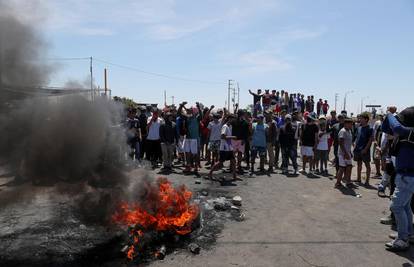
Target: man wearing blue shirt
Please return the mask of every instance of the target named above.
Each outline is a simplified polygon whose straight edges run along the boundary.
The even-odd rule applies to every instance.
[[[390,207],[395,216],[398,234],[392,237],[396,240],[386,244],[387,249],[391,251],[404,251],[409,249],[409,243],[414,241],[413,224],[413,216],[410,204],[414,190],[414,168],[413,164],[414,156],[414,107],[407,108],[394,117],[397,108],[393,107],[389,107],[387,111],[387,116],[382,126],[383,132],[393,135],[395,139],[392,154],[396,157],[395,168],[397,174],[395,180],[396,187],[392,199]]]
[[[362,162],[364,163],[366,168],[366,175],[365,186],[369,186],[369,181],[371,172],[371,168],[370,164],[371,158],[370,150],[373,140],[373,129],[368,125],[369,119],[369,113],[365,112],[360,115],[360,125],[357,129],[357,135],[355,143],[354,155],[354,159],[357,163],[357,183],[361,183]]]

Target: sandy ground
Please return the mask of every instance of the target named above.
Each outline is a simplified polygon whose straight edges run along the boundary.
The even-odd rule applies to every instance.
[[[166,175],[176,184],[185,184],[194,191],[205,189],[210,191],[221,192],[225,195],[240,195],[243,199],[242,204],[247,218],[242,222],[230,222],[226,224],[215,245],[210,250],[202,250],[199,255],[193,255],[185,250],[168,255],[164,260],[153,262],[148,266],[317,266],[413,266],[414,258],[414,247],[404,253],[398,254],[387,252],[383,244],[389,240],[387,236],[391,231],[390,227],[379,223],[379,219],[388,213],[389,200],[377,197],[375,188],[360,187],[354,190],[342,192],[333,188],[334,181],[326,177],[309,178],[302,175],[295,177],[286,177],[278,170],[275,174],[253,177],[243,176],[243,180],[232,186],[221,186],[219,183],[180,174]],[[132,171],[129,175],[138,176],[141,171]],[[0,188],[0,196],[8,191]],[[215,176],[223,176],[220,170]],[[372,185],[380,181],[373,179]],[[160,176],[157,172],[153,172],[154,176]],[[195,184],[196,179],[202,184]],[[203,169],[202,175],[208,171]],[[0,180],[5,181],[4,177]]]

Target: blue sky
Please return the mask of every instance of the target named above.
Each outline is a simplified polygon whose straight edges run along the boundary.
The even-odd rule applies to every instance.
[[[103,86],[103,67],[109,67],[109,83],[114,95],[127,96],[139,102],[163,102],[163,91],[167,89],[168,101],[174,96],[176,102],[186,100],[191,103],[200,101],[209,105],[223,106],[227,95],[227,79],[238,81],[241,90],[240,101],[243,107],[252,101],[247,89],[265,88],[298,91],[329,100],[333,105],[335,92],[340,94],[338,109],[342,107],[344,92],[354,90],[347,100],[352,111],[359,111],[361,98],[369,96],[366,102],[385,105],[393,104],[402,108],[413,104],[414,66],[414,1],[408,0],[335,1],[319,0],[209,0],[202,1],[178,0],[90,0],[51,0],[42,2],[43,15],[33,14],[34,19],[42,22],[42,28],[51,47],[50,57],[93,57],[147,71],[191,79],[207,81],[212,83],[192,82],[159,77],[121,68],[96,61],[94,65],[97,84]],[[51,85],[63,85],[67,79],[85,80],[89,70],[88,61],[63,61],[51,80]]]

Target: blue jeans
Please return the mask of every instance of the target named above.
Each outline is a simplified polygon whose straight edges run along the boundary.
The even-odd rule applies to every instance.
[[[414,176],[405,176],[401,174],[397,174],[395,181],[396,187],[393,195],[390,209],[394,213],[397,225],[398,237],[400,239],[407,240],[409,236],[413,234],[413,216],[410,204],[412,196],[414,192]]]
[[[295,144],[294,146],[282,147],[282,164],[281,168],[284,170],[288,170],[289,162],[289,158],[292,162],[293,167],[296,171],[298,169],[297,158],[297,147]]]

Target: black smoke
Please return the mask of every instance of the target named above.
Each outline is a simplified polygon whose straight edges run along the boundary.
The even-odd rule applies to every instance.
[[[125,141],[121,124],[123,113],[123,108],[112,101],[97,96],[94,101],[89,101],[90,91],[83,94],[60,96],[45,96],[44,92],[38,88],[47,85],[51,72],[54,67],[47,63],[47,45],[40,31],[40,25],[21,21],[15,10],[6,1],[0,0],[0,163],[6,166],[15,174],[17,181],[30,181],[36,184],[54,184],[60,182],[86,182],[93,186],[107,186],[116,184],[123,180],[123,154]]]

